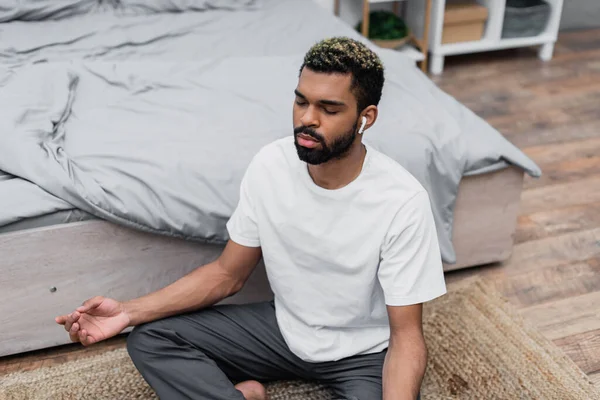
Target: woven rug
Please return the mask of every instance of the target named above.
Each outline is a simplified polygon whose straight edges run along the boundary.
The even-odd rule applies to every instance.
[[[508,399],[581,400],[600,399],[600,394],[581,370],[556,347],[523,321],[507,302],[481,281],[476,279],[449,286],[449,294],[426,304],[424,316],[424,330],[430,354],[429,363],[422,389],[422,399]],[[0,376],[0,399],[15,400],[60,399],[126,400],[131,399],[156,399],[155,395],[138,373],[124,348],[52,367]],[[332,398],[325,388],[310,382],[278,382],[267,385],[272,400],[323,400]]]

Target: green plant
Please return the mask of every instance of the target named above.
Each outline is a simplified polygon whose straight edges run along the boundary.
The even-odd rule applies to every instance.
[[[372,11],[370,13],[368,39],[389,40],[401,39],[409,35],[409,31],[407,26],[403,19],[391,12],[387,11]],[[363,21],[360,21],[356,27],[357,31],[362,32],[362,27]]]

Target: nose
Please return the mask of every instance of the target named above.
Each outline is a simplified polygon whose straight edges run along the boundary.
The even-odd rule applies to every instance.
[[[314,107],[312,106],[311,106],[306,107],[306,108],[301,116],[300,121],[301,122],[303,126],[317,128],[319,127],[319,121],[317,113]]]

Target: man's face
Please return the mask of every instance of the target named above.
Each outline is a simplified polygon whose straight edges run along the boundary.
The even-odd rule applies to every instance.
[[[299,158],[307,163],[315,165],[323,163],[335,158],[343,158],[354,143],[357,133],[357,124],[358,116],[356,99],[350,90],[351,82],[351,75],[320,73],[304,68],[300,76],[298,85],[295,91],[296,96],[293,111],[293,118],[295,143]]]

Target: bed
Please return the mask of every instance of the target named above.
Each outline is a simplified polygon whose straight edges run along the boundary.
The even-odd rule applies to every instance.
[[[364,139],[398,161],[421,181],[430,194],[446,271],[504,260],[510,255],[523,175],[540,176],[538,167],[485,122],[440,90],[402,54],[376,47],[330,13],[311,1],[281,0],[211,0],[191,2],[66,0],[60,2],[32,1],[0,9],[0,107],[5,115],[0,124],[0,289],[5,299],[0,307],[0,356],[67,343],[68,338],[53,321],[53,316],[72,309],[84,299],[99,294],[126,300],[166,285],[201,264],[216,259],[227,237],[224,225],[237,202],[239,182],[247,164],[262,145],[290,133],[292,93],[303,53],[315,42],[327,36],[344,35],[360,39],[379,53],[387,68],[380,120]],[[257,301],[272,296],[261,265],[243,291],[225,302]]]

